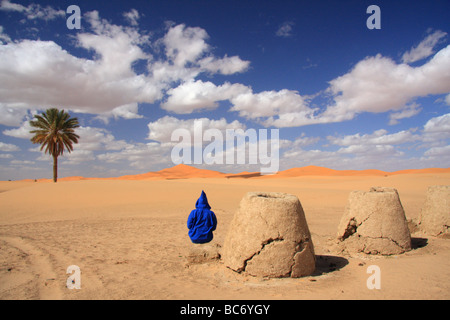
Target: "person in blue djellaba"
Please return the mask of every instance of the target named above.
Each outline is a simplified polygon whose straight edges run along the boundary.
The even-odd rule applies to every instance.
[[[196,209],[192,210],[188,218],[187,222],[187,226],[189,230],[188,234],[192,242],[197,244],[206,243],[210,242],[213,238],[213,232],[216,228],[217,224],[217,220],[214,212],[210,210],[211,208],[208,202],[206,195],[203,190],[200,196],[196,203]]]

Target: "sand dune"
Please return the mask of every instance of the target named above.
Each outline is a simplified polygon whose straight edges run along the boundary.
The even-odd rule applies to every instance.
[[[227,179],[220,175],[213,178],[185,178],[190,175],[200,174],[198,170],[182,166],[165,170],[159,176],[137,180],[123,179],[90,179],[57,183],[11,182],[0,182],[0,299],[258,299],[450,299],[450,240],[425,235],[417,231],[412,234],[414,250],[398,256],[349,256],[339,251],[336,242],[337,229],[351,190],[367,190],[373,186],[393,187],[398,190],[407,218],[416,219],[424,203],[428,186],[450,184],[449,172],[385,175],[317,175],[321,170],[314,168],[316,175],[304,175],[297,177],[266,177],[243,178],[251,173],[241,173],[239,178]],[[221,259],[200,264],[188,263],[187,257],[192,247],[187,232],[186,219],[201,191],[205,191],[218,220],[218,227],[214,234],[213,244],[222,245],[234,214],[243,196],[250,191],[284,192],[296,195],[301,201],[311,233],[317,259],[316,270],[312,276],[296,279],[261,279],[238,274],[224,267]],[[80,266],[82,283],[80,291],[66,289],[67,269],[70,265]],[[369,265],[378,265],[382,273],[380,290],[369,290],[366,285]]]
[[[180,164],[170,168],[163,169],[159,171],[133,175],[127,175],[118,177],[106,178],[97,178],[77,176],[59,178],[58,181],[99,180],[152,180],[175,179],[204,178],[246,178],[244,179],[255,178],[263,179],[266,178],[288,178],[306,176],[389,176],[403,174],[422,174],[426,173],[431,174],[450,173],[450,168],[409,169],[392,172],[388,172],[375,169],[357,170],[336,170],[328,168],[316,166],[310,166],[288,169],[277,173],[273,175],[262,175],[258,172],[243,172],[234,174],[218,172],[213,170],[201,169],[184,164]],[[51,182],[51,179],[37,179],[36,182]],[[36,181],[31,179],[21,180],[27,182]]]
[[[336,170],[323,167],[313,166],[305,166],[307,167],[296,168],[290,169],[276,173],[276,177],[288,177],[311,176],[388,176],[402,174],[416,174],[429,173],[431,174],[448,173],[450,172],[450,168],[437,168],[417,169],[399,170],[401,171],[388,172],[375,169],[357,170]]]

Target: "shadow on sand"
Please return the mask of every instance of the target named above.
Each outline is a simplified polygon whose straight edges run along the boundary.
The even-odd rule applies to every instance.
[[[421,248],[422,248],[428,245],[428,240],[427,238],[413,237],[411,239],[411,249],[414,250]]]
[[[259,177],[262,175],[258,172],[256,173],[240,174],[226,176],[227,179],[239,178],[243,178],[247,179],[250,178]]]
[[[337,256],[325,255],[316,255],[316,268],[312,276],[318,276],[322,275],[339,270],[346,266],[349,262],[348,260],[342,257]]]

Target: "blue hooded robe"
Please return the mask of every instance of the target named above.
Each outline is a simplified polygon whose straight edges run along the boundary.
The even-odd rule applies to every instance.
[[[201,195],[196,203],[196,209],[192,210],[188,218],[187,222],[187,226],[189,230],[189,236],[193,243],[205,243],[210,242],[213,238],[213,232],[216,228],[217,224],[217,220],[214,212],[210,210],[211,208],[209,204],[205,193],[202,191]]]

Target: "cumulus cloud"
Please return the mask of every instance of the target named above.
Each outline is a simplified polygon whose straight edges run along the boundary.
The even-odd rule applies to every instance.
[[[230,110],[239,112],[239,115],[248,119],[257,119],[266,126],[286,127],[291,126],[299,126],[311,120],[315,109],[310,108],[305,98],[296,91],[284,89],[279,91],[265,91],[258,93],[254,93],[250,90],[230,99],[233,105]]]
[[[250,64],[250,62],[241,59],[237,56],[228,57],[226,54],[224,58],[218,58],[211,56],[209,56],[200,60],[199,63],[202,70],[205,70],[213,74],[218,74],[229,75],[237,73],[245,72],[248,68]]]
[[[402,110],[398,112],[391,113],[389,116],[390,120],[388,125],[394,125],[398,123],[400,119],[409,118],[414,116],[421,112],[422,109],[418,104],[414,103],[410,104],[412,105],[407,106]]]
[[[336,157],[343,156],[349,156],[352,158],[357,159],[366,165],[371,163],[376,167],[377,162],[385,161],[389,157],[401,157],[405,153],[399,149],[399,146],[421,140],[420,135],[414,133],[415,129],[405,130],[390,134],[385,129],[375,130],[372,134],[356,134],[340,137],[332,136],[328,136],[327,139],[332,145],[336,145],[341,147],[336,152]]]
[[[350,72],[331,81],[329,91],[334,95],[334,105],[329,106],[322,116],[332,121],[341,121],[353,119],[356,114],[363,112],[379,113],[390,111],[396,111],[407,108],[406,104],[416,97],[421,97],[433,94],[442,94],[450,91],[450,73],[445,70],[450,70],[450,45],[441,50],[427,63],[419,67],[414,67],[404,64],[397,64],[390,59],[379,55],[367,58],[359,62]]]
[[[165,46],[166,51],[166,55],[176,66],[183,67],[186,63],[197,61],[203,53],[209,51],[209,46],[206,41],[209,37],[207,33],[204,29],[197,27],[187,27],[183,24],[180,24],[169,29],[163,40],[162,40]]]
[[[29,132],[34,129],[29,125],[29,120],[25,120],[20,127],[12,129],[7,129],[2,132],[5,135],[17,138],[27,139],[31,139],[33,135]]]
[[[106,122],[110,117],[129,119],[139,118],[139,103],[153,103],[163,98],[167,90],[171,89],[174,83],[192,82],[200,73],[219,73],[227,75],[244,71],[250,63],[236,56],[219,58],[214,56],[207,42],[208,36],[204,29],[177,25],[169,27],[164,37],[151,43],[148,34],[138,32],[138,28],[111,24],[100,17],[97,11],[84,13],[84,18],[92,32],[79,32],[76,36],[78,46],[92,51],[95,55],[93,59],[80,58],[71,54],[53,41],[29,40],[10,42],[0,45],[0,109],[7,110],[0,123],[7,125],[19,125],[28,110],[34,110],[57,106],[77,112],[95,114]],[[150,49],[162,50],[166,54],[156,61]],[[136,61],[144,61],[147,65],[137,73],[133,66]],[[183,87],[180,87],[168,103],[177,98]],[[134,11],[129,11],[133,16],[137,17]]]
[[[422,147],[427,149],[426,150],[420,160],[429,165],[437,167],[448,167],[448,163],[450,163],[450,146],[449,142],[450,136],[450,113],[429,119],[423,129],[423,143]]]
[[[184,83],[178,87],[168,91],[170,98],[161,106],[167,110],[179,113],[189,113],[195,110],[206,109],[213,109],[217,107],[217,101],[228,100],[232,103],[230,111],[238,112],[240,117],[257,121],[265,126],[286,127],[293,127],[323,123],[339,122],[353,119],[357,114],[365,112],[375,113],[390,112],[390,125],[396,124],[399,120],[417,115],[421,110],[420,106],[412,101],[416,98],[434,94],[446,93],[450,91],[450,74],[445,70],[450,70],[450,45],[437,53],[430,61],[419,67],[412,67],[406,64],[397,64],[392,59],[378,55],[374,57],[369,57],[357,63],[354,68],[344,75],[330,81],[330,86],[326,92],[331,95],[332,102],[321,112],[319,107],[312,107],[309,97],[305,96],[294,90],[266,91],[256,93],[249,87],[233,84],[217,86],[210,82],[192,81]]]
[[[170,158],[170,148],[169,148],[158,143],[137,143],[128,146],[125,148],[117,152],[109,152],[98,155],[97,159],[111,164],[125,162],[127,165],[140,170],[150,170],[152,167],[163,164],[165,166],[169,163],[171,163]]]
[[[129,29],[112,26],[98,18],[98,14],[94,13],[87,15],[87,20],[98,33],[78,33],[78,43],[83,48],[95,50],[99,58],[92,60],[75,57],[53,41],[39,41],[25,40],[0,46],[0,93],[2,107],[14,110],[41,109],[56,106],[79,112],[134,118],[138,117],[136,102],[152,102],[161,97],[160,89],[156,86],[144,75],[138,75],[133,72],[131,65],[136,60],[149,58],[139,47],[138,43],[142,40],[137,33]],[[2,119],[1,123],[8,125],[12,122]]]
[[[76,129],[76,133],[80,136],[79,143],[74,147],[74,151],[66,155],[63,161],[70,164],[79,164],[83,162],[96,160],[98,157],[98,153],[102,154],[104,152],[115,151],[119,151],[129,147],[129,144],[123,140],[117,140],[110,131],[102,128],[88,127],[82,126]]]
[[[424,156],[433,157],[445,156],[448,157],[450,156],[450,145],[446,145],[448,146],[440,147],[435,147],[431,148],[424,153]]]
[[[223,85],[217,86],[211,82],[204,82],[200,80],[195,81],[191,80],[183,83],[177,87],[168,90],[167,93],[169,97],[161,106],[163,109],[180,114],[185,114],[204,109],[214,109],[218,106],[217,101],[228,100],[250,90],[248,87],[240,84],[236,84],[224,83]]]
[[[303,147],[315,144],[316,143],[320,140],[320,137],[309,137],[304,133],[303,133],[298,137],[291,143],[286,144],[285,147],[292,147],[294,148],[299,147]]]
[[[19,126],[28,113],[29,105],[22,103],[4,103],[0,102],[0,112],[2,115],[0,118],[0,123],[9,126]],[[1,80],[1,74],[0,77]],[[1,87],[0,90],[1,93]]]
[[[127,12],[123,13],[124,18],[133,26],[137,26],[138,25],[138,21],[140,17],[140,16],[139,12],[135,9],[134,8]]]
[[[57,10],[50,6],[43,7],[39,4],[30,3],[27,7],[20,4],[14,3],[8,0],[2,0],[0,4],[0,10],[2,11],[19,12],[25,14],[26,18],[30,20],[39,19],[47,21],[55,19],[59,17],[65,17],[66,14],[64,10]]]
[[[423,128],[423,140],[425,143],[424,147],[430,147],[443,145],[447,145],[448,141],[445,140],[450,138],[450,113],[436,117],[432,118],[426,122]]]
[[[201,125],[202,130],[211,129],[219,129],[225,138],[225,131],[228,129],[240,129],[245,130],[245,125],[236,120],[235,120],[230,123],[223,118],[216,120],[205,118],[200,118],[184,120],[169,116],[166,116],[148,124],[149,132],[148,139],[156,141],[162,144],[166,144],[173,145],[172,138],[172,133],[177,129],[185,129],[189,131],[192,137],[194,137],[194,133],[197,125]]]
[[[450,60],[450,45],[435,54],[431,60],[421,66],[413,67],[406,64],[398,64],[391,59],[379,54],[373,57],[368,57],[357,63],[354,68],[347,73],[330,81],[330,87],[325,91],[332,100],[321,113],[320,108],[311,105],[308,97],[292,90],[268,91],[254,93],[249,90],[230,99],[232,104],[231,111],[238,111],[241,117],[256,120],[265,126],[286,127],[293,127],[323,123],[341,122],[354,119],[356,115],[364,112],[375,113],[390,112],[390,124],[396,124],[399,120],[417,115],[422,110],[413,100],[419,97],[448,93],[450,89]]]
[[[424,126],[424,131],[427,132],[450,132],[450,113],[444,115],[432,118],[429,120],[427,122]]]
[[[439,41],[447,35],[448,33],[438,30],[427,36],[422,42],[421,42],[415,47],[411,48],[411,50],[403,54],[402,59],[403,63],[410,63],[415,62],[428,57],[434,53],[433,49],[437,45]]]
[[[105,150],[109,151],[114,150],[120,150],[124,148],[128,145],[124,140],[116,140],[112,133],[105,129],[101,128],[89,127],[84,127],[82,126],[76,129],[76,133],[80,136],[79,142],[77,145],[77,149],[89,151],[98,151]]]
[[[82,126],[76,129],[76,133],[80,136],[79,143],[74,147],[74,151],[66,154],[61,160],[64,164],[74,166],[89,162],[94,166],[97,166],[98,170],[108,170],[110,173],[112,169],[107,169],[109,165],[116,164],[127,167],[129,173],[130,167],[139,170],[149,170],[152,165],[170,162],[169,153],[169,147],[156,142],[146,143],[131,143],[121,139],[117,139],[109,130],[103,128],[89,127]],[[48,156],[41,153],[36,160],[45,161],[49,161]],[[29,150],[39,152],[39,147]],[[94,175],[99,173],[92,172]]]
[[[157,49],[161,46],[165,53],[166,59],[149,63],[148,68],[150,73],[155,81],[163,83],[169,86],[173,83],[181,82],[181,83],[194,80],[200,73],[205,72],[211,74],[219,74],[228,75],[236,73],[243,72],[248,69],[250,62],[243,60],[237,56],[228,57],[226,54],[223,58],[214,57],[211,52],[211,48],[207,41],[209,37],[207,33],[204,29],[197,27],[188,27],[183,24],[171,26],[164,37],[155,42]]]

